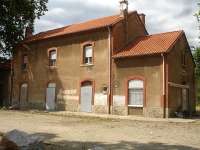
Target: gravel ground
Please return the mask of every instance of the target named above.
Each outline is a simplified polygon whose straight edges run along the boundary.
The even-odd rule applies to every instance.
[[[72,116],[66,117],[57,116],[41,114],[32,114],[27,112],[7,111],[0,111],[0,132],[7,132],[11,130],[16,129],[29,133],[45,137],[45,142],[49,144],[48,149],[69,149],[86,150],[90,149],[95,150],[105,150],[110,149],[121,150],[125,149],[132,150],[195,150],[200,150],[200,121],[180,123],[164,122],[137,121],[114,119],[102,119],[82,117],[81,118]]]

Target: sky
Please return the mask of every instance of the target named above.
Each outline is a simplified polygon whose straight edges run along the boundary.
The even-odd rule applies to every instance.
[[[200,32],[198,32],[198,26],[197,21],[194,15],[198,8],[197,5],[198,0],[129,0],[129,11],[135,10],[139,13],[144,13],[146,16],[146,26],[149,34],[153,34],[163,32],[173,31],[180,30],[184,30],[188,39],[190,46],[198,46],[198,36]],[[119,0],[49,0],[48,7],[48,12],[38,20],[36,20],[35,33],[36,33],[65,26],[71,24],[87,21],[88,20],[111,15],[119,14]]]

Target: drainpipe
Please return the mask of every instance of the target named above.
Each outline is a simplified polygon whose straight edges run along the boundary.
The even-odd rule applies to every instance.
[[[165,66],[166,62],[165,61],[165,57],[163,53],[161,54],[162,58],[162,66],[163,70],[162,68],[163,76],[163,85],[162,83],[163,87],[163,94],[162,92],[163,98],[163,113],[164,111],[163,117],[166,118],[166,70]]]
[[[112,73],[112,58],[111,57],[112,53],[111,38],[111,29],[112,28],[108,27],[109,36],[108,37],[108,42],[109,46],[108,44],[109,48],[108,52],[109,66],[109,81],[108,96],[108,113],[111,114],[111,101],[112,97],[111,99],[112,95],[111,93],[112,89],[112,79],[111,81]]]

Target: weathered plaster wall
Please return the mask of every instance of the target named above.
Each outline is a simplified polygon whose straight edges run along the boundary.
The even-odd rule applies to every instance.
[[[127,96],[127,81],[129,78],[136,77],[142,77],[145,79],[146,97],[146,105],[143,110],[143,115],[145,116],[162,117],[163,113],[163,109],[161,105],[162,83],[162,61],[161,56],[153,56],[149,57],[136,57],[124,59],[119,59],[115,61],[116,64],[114,76],[113,95],[114,93],[113,102],[113,107],[112,109],[114,114],[120,114],[127,115],[128,111],[127,104],[126,106]]]
[[[189,94],[189,98],[190,108],[193,113],[195,110],[195,85],[194,68],[195,68],[190,50],[189,50],[186,39],[183,35],[177,42],[177,43],[173,49],[170,53],[167,58],[169,74],[169,82],[171,82],[179,84],[184,84],[184,83],[190,87]],[[175,110],[176,112],[178,108],[181,105],[182,97],[181,91],[182,92],[180,88],[170,87],[169,85],[169,97],[168,101],[169,105],[169,115],[173,115]],[[182,64],[182,55],[185,50],[186,64],[184,67]]]
[[[14,83],[15,87],[14,96],[13,100],[19,101],[19,87],[21,83],[26,82],[29,84],[28,93],[28,103],[30,103],[32,107],[37,107],[44,108],[45,104],[46,87],[49,82],[55,82],[57,85],[57,100],[57,109],[60,110],[75,111],[79,111],[79,101],[80,85],[81,81],[88,80],[94,81],[94,102],[95,106],[93,109],[94,112],[107,112],[107,94],[102,94],[102,85],[108,85],[108,34],[107,30],[101,30],[97,32],[91,32],[79,35],[69,36],[46,40],[29,45],[31,50],[29,51],[21,47],[21,51],[16,51],[15,56],[15,78]],[[89,67],[83,66],[81,63],[82,44],[89,41],[94,42],[94,65]],[[48,66],[48,54],[47,52],[49,48],[53,48],[57,48],[57,67],[54,69],[50,69]],[[24,72],[22,71],[20,66],[23,53],[24,54],[28,54],[29,59],[29,63],[28,70]]]

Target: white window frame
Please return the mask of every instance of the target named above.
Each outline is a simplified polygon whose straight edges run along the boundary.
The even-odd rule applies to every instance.
[[[129,80],[128,83],[128,107],[132,107],[143,108],[144,106],[144,92],[145,92],[144,89],[144,81],[142,80],[136,79],[132,79],[134,80]],[[143,98],[142,102],[143,104],[141,105],[133,104],[129,105],[129,90],[131,89],[142,89],[143,91]],[[134,83],[130,84],[132,83],[130,82],[136,82]]]
[[[57,62],[57,49],[50,49],[49,52],[49,66],[51,67],[55,67]],[[55,54],[55,59],[52,59],[53,54],[51,53],[55,52],[55,53],[54,56]]]
[[[90,65],[94,64],[93,63],[93,45],[91,44],[87,44],[89,45],[85,45],[83,48],[83,64]],[[90,54],[87,54],[87,50],[90,50]],[[87,55],[91,55],[92,56],[87,56]]]

